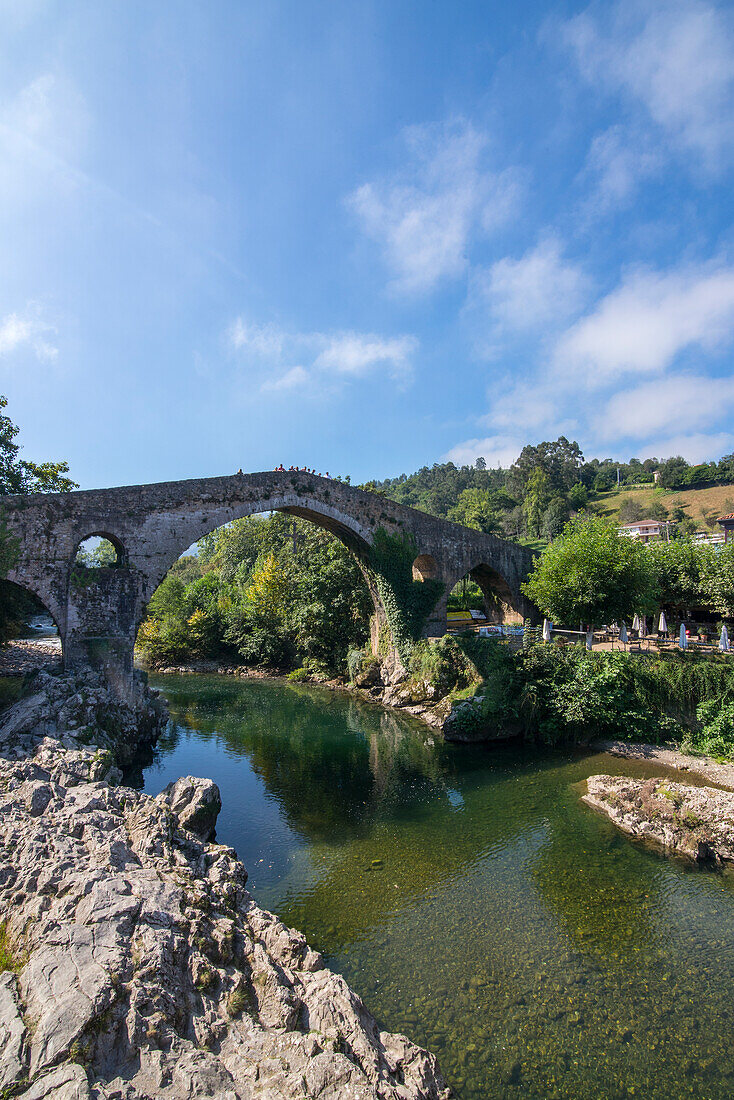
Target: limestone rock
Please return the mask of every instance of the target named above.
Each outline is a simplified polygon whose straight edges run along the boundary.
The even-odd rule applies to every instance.
[[[156,693],[149,690],[143,675],[136,677],[129,699],[123,704],[112,692],[102,673],[89,670],[83,672],[53,675],[41,670],[33,677],[33,692],[6,710],[0,719],[0,751],[12,749],[28,752],[35,743],[48,735],[57,738],[69,747],[87,744],[109,751],[108,768],[115,763],[128,764],[143,745],[154,742],[167,721],[165,709]]]
[[[0,754],[0,912],[7,915],[7,935],[26,962],[19,974],[0,977],[0,1087],[20,1088],[30,1076],[24,1100],[187,1100],[203,1096],[232,1100],[304,1100],[447,1100],[449,1094],[432,1056],[403,1037],[384,1033],[342,977],[329,971],[303,937],[257,905],[245,888],[247,873],[232,849],[203,840],[214,827],[220,794],[212,782],[187,776],[156,798],[109,782],[117,775],[110,764],[112,745],[103,754],[72,736],[41,736],[25,717]],[[65,699],[56,678],[49,677],[50,712],[70,715],[89,702]],[[66,681],[66,690],[83,695],[74,679]],[[34,714],[48,714],[43,700],[35,701]],[[105,711],[109,732],[114,713]]]
[[[90,1093],[87,1076],[82,1066],[74,1063],[67,1063],[36,1080],[32,1086],[21,1094],[18,1100],[89,1100]]]
[[[9,972],[5,972],[0,975],[0,1094],[27,1075],[27,1070],[25,1040],[25,1028],[21,1014],[15,975]]]
[[[700,863],[728,864],[734,862],[734,792],[708,787],[695,787],[659,778],[644,780],[603,775],[589,777],[584,801],[604,813],[621,830],[634,838],[649,842],[669,852],[675,852]]]
[[[195,834],[203,840],[209,839],[215,832],[216,821],[221,808],[221,797],[217,785],[211,780],[187,776],[169,784],[159,797],[159,800],[166,802],[177,819],[180,826]]]

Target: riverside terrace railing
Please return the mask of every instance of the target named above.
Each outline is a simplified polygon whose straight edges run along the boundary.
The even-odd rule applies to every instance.
[[[621,641],[618,630],[607,629],[589,632],[581,630],[551,627],[548,642],[559,641],[582,646],[588,650],[617,651],[632,653],[652,653],[681,648],[677,632],[670,632],[662,636],[656,633],[641,635],[631,630],[626,642]],[[536,626],[527,621],[521,624],[477,624],[461,627],[448,633],[473,633],[481,637],[505,639],[516,644],[520,643],[525,647],[544,642],[542,626]],[[688,638],[685,648],[698,653],[733,653],[730,648],[723,649],[719,640],[702,641],[697,638]]]

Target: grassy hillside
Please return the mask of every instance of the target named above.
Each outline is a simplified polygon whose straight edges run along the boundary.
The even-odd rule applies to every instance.
[[[734,485],[723,485],[682,491],[661,489],[649,487],[637,489],[624,489],[593,495],[592,502],[595,510],[611,518],[617,519],[621,505],[627,499],[633,499],[646,509],[656,500],[661,501],[670,514],[680,505],[701,529],[710,528],[706,523],[706,516],[714,517],[734,511]],[[719,526],[714,526],[713,530],[720,531]]]

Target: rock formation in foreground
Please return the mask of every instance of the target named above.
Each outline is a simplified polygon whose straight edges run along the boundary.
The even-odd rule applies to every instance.
[[[231,848],[208,842],[219,806],[219,793],[211,781],[186,777],[155,798],[122,786],[110,751],[89,744],[91,722],[65,729],[53,728],[68,698],[80,695],[78,684],[66,676],[50,686],[42,680],[33,696],[6,711],[0,736],[0,940],[13,954],[12,969],[0,974],[0,1096],[62,1100],[176,1100],[203,1096],[234,1100],[316,1098],[332,1100],[444,1100],[450,1095],[431,1056],[402,1036],[384,1033],[341,977],[329,971],[302,936],[257,906],[245,888],[246,871]],[[71,709],[113,705],[88,684],[93,699],[78,698]]]
[[[643,780],[597,774],[587,779],[587,794],[582,798],[586,803],[606,814],[615,825],[632,837],[652,843],[671,853],[678,853],[700,863],[731,864],[734,859],[734,792],[708,787],[696,787],[658,778]]]

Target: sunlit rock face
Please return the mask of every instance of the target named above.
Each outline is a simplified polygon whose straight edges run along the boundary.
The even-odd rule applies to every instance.
[[[629,836],[655,845],[668,852],[680,854],[700,863],[727,864],[734,862],[734,792],[708,787],[697,787],[655,778],[646,780],[600,775],[589,777],[584,801],[607,815],[614,824]]]
[[[384,1033],[343,979],[327,969],[303,937],[257,906],[245,888],[247,873],[232,849],[205,841],[214,829],[221,798],[214,783],[186,776],[155,798],[119,785],[112,744],[103,749],[92,741],[91,722],[79,727],[80,707],[114,707],[114,694],[69,678],[38,677],[34,694],[7,712],[0,728],[0,911],[7,917],[2,937],[12,968],[0,977],[0,1087],[28,1100],[51,1096],[58,1100],[141,1100],[153,1096],[171,1100],[210,1095],[235,1100],[318,1097],[328,1100],[446,1100],[449,1095],[432,1056],[401,1036]]]

